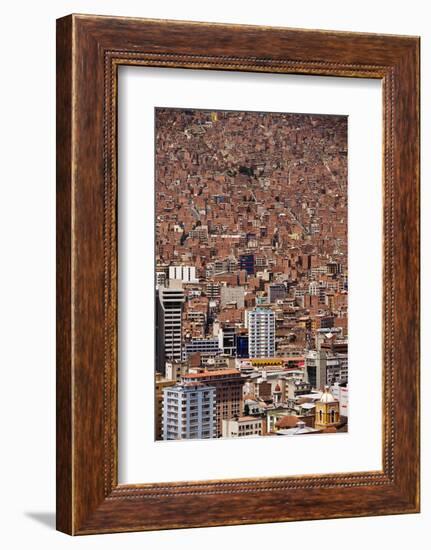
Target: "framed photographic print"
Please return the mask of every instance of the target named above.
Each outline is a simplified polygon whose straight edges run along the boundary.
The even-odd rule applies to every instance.
[[[419,39],[415,37],[78,15],[70,15],[57,21],[57,529],[70,534],[83,534],[419,512]]]

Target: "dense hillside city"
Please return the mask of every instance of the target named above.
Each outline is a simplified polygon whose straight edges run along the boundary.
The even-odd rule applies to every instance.
[[[156,405],[155,438],[166,440],[311,434],[346,431],[348,415],[348,345],[347,166],[347,116],[155,108],[156,307]]]

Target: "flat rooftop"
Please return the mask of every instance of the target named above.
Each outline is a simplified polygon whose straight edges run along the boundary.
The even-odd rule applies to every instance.
[[[194,374],[192,373],[183,375],[182,378],[187,379],[203,378],[223,376],[226,375],[234,375],[238,374],[239,375],[241,374],[239,370],[235,369],[219,369],[221,370],[207,371],[206,371]]]

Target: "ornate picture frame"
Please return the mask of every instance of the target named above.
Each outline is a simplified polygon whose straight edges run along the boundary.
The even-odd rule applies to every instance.
[[[400,36],[80,15],[71,15],[57,20],[57,529],[72,535],[100,533],[408,513],[419,512],[419,37]],[[117,287],[117,103],[118,67],[122,65],[267,73],[274,73],[380,79],[383,86],[383,245],[383,430],[381,471],[307,475],[271,478],[177,482],[130,485],[118,484]]]

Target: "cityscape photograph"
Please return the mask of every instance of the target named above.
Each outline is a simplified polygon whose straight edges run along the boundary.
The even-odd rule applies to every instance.
[[[348,116],[340,115],[164,108],[155,108],[155,412],[154,440],[178,440],[291,436],[347,432],[348,423],[348,185],[347,180]]]

